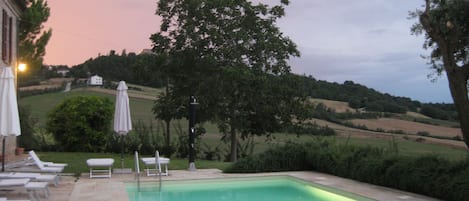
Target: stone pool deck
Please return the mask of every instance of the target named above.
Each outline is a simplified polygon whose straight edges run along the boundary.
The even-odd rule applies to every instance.
[[[220,178],[251,177],[259,176],[282,175],[287,175],[320,184],[326,186],[342,190],[373,199],[383,201],[438,201],[436,199],[416,194],[378,186],[355,181],[321,173],[305,171],[297,172],[261,173],[257,174],[225,174],[217,169],[200,169],[194,172],[183,170],[171,170],[169,176],[162,176],[162,180],[186,180],[197,179]],[[62,176],[60,184],[57,187],[53,186],[49,186],[51,193],[48,199],[44,198],[40,200],[59,201],[117,201],[128,201],[128,196],[125,190],[125,182],[135,182],[135,174],[112,174],[112,178],[96,178],[90,179],[88,173],[84,173],[80,177],[68,176]],[[10,199],[17,198],[28,198],[27,193],[22,191],[0,191],[0,197],[6,196]],[[148,177],[141,172],[140,181],[157,181],[157,177]]]

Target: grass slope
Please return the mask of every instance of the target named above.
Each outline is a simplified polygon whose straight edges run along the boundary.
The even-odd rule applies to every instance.
[[[79,90],[73,90],[69,92],[60,92],[44,94],[22,98],[18,101],[21,106],[26,106],[31,107],[32,111],[31,110],[32,116],[38,120],[38,125],[36,126],[42,127],[46,124],[47,116],[52,109],[65,100],[69,98],[80,96],[97,96],[109,98],[114,104],[116,96],[108,93],[103,93],[85,89],[81,89]],[[152,111],[153,100],[144,99],[140,98],[136,98],[130,97],[129,100],[131,110],[132,120],[135,121],[141,120],[147,122],[154,119]]]
[[[48,114],[54,107],[65,99],[76,96],[101,96],[109,98],[112,102],[116,101],[111,89],[105,92],[88,89],[73,90],[66,93],[60,92],[27,97],[19,99],[20,105],[28,105],[32,108],[32,116],[38,120],[36,127],[44,127]],[[394,141],[398,147],[400,153],[405,155],[424,154],[435,154],[445,158],[456,160],[467,157],[467,150],[435,144],[426,144],[410,140],[404,140],[402,135],[396,135]],[[383,138],[366,131],[341,126],[336,128],[328,121],[328,126],[343,134],[336,137],[328,137],[343,143],[359,144],[366,146],[379,146],[377,147],[390,146],[391,141],[390,138]],[[143,121],[146,125],[150,122],[156,127],[160,126],[154,118],[152,111],[153,100],[139,96],[130,97],[130,103],[132,118],[133,121]],[[317,137],[306,135],[298,136],[293,134],[275,133],[272,138],[267,142],[265,137],[256,137],[256,145],[254,151],[255,153],[264,151],[270,147],[278,144],[282,144],[287,141],[302,142],[310,140],[316,140]],[[203,150],[213,149],[217,146],[222,150],[220,154],[225,155],[228,153],[229,143],[225,143],[220,140],[222,136],[218,131],[216,125],[208,123],[205,126],[207,132],[202,138],[201,146]],[[187,121],[182,120],[180,121],[173,121],[172,130],[172,139],[176,138],[175,127],[181,126],[182,132],[187,133]],[[152,96],[150,92],[144,92],[149,97],[156,97],[156,94]],[[338,104],[344,107],[344,105],[334,102],[334,104]],[[156,93],[157,89],[152,92]]]

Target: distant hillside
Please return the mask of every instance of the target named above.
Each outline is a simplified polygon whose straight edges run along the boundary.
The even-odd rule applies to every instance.
[[[405,97],[399,97],[377,91],[352,81],[346,81],[341,84],[334,82],[333,83],[316,79],[312,76],[297,75],[303,84],[303,91],[310,97],[315,98],[346,102],[351,109],[365,109],[369,111],[396,113],[418,112],[431,118],[454,121],[457,120],[457,114],[453,104],[433,103],[424,103]],[[110,51],[109,55],[100,56],[73,67],[71,71],[71,76],[76,78],[85,77],[91,74],[98,74],[106,80],[113,81],[125,80],[130,83],[157,88],[164,86],[166,80],[162,73],[163,72],[164,58],[151,54],[137,55],[133,53],[118,55],[114,51]]]
[[[386,93],[382,93],[362,85],[355,83],[352,81],[346,81],[342,84],[334,82],[332,83],[325,81],[317,80],[311,76],[300,76],[304,82],[303,86],[305,87],[303,89],[310,97],[330,100],[341,101],[348,103],[348,106],[354,109],[365,109],[368,111],[398,113],[404,114],[408,112],[418,112],[424,115],[432,118],[453,121],[457,120],[457,114],[454,107],[454,104],[434,103],[424,103],[405,97],[397,97]]]

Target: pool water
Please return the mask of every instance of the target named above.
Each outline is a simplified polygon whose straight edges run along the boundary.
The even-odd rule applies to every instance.
[[[140,191],[135,183],[128,183],[126,187],[130,201],[334,201],[371,200],[353,194],[299,180],[292,177],[284,176],[276,176],[272,177],[258,177],[227,179],[195,180],[183,181],[163,181],[160,193],[157,186],[156,182],[141,184]]]

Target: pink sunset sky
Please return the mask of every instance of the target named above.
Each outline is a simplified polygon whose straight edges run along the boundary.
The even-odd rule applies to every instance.
[[[296,43],[301,54],[301,58],[294,58],[289,61],[293,73],[310,75],[319,80],[342,83],[350,80],[382,92],[397,96],[402,96],[425,102],[452,102],[446,78],[441,76],[435,84],[426,77],[432,72],[421,55],[428,55],[429,51],[422,50],[423,36],[411,35],[410,28],[417,20],[408,18],[408,12],[422,7],[424,0],[358,0],[348,4],[341,0],[291,0],[284,17],[279,20],[277,24],[282,32]],[[157,0],[47,0],[51,11],[49,21],[45,24],[45,28],[52,28],[52,37],[46,49],[45,64],[75,66],[100,55],[107,55],[111,49],[119,54],[125,49],[127,53],[131,52],[140,53],[142,49],[151,48],[150,35],[159,31],[160,19],[155,13],[157,8]],[[281,0],[251,0],[256,3],[260,2],[272,4],[278,4]]]
[[[51,38],[46,48],[46,54],[44,58],[44,63],[52,65],[64,65],[73,66],[82,63],[90,58],[95,58],[100,54],[104,55],[109,53],[110,50],[115,50],[119,55],[124,48],[127,53],[132,52],[138,53],[143,49],[151,48],[150,35],[157,32],[159,28],[159,18],[155,13],[157,4],[155,0],[47,0],[51,13],[49,19],[44,25],[46,29],[51,28],[53,33]]]

